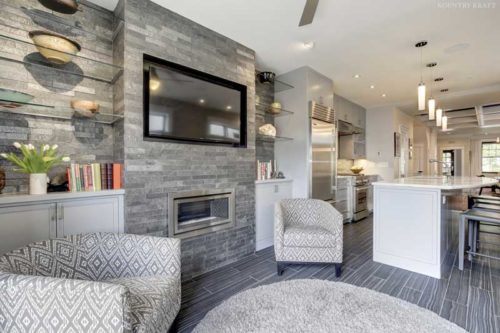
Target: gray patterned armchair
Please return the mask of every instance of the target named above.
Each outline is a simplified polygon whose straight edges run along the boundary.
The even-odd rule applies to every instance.
[[[321,200],[309,199],[285,199],[275,204],[275,220],[274,245],[278,270],[278,276],[282,274],[287,263],[330,263],[335,264],[336,276],[340,276],[343,250],[343,216],[328,203]]]
[[[34,243],[0,256],[0,332],[166,332],[175,318],[180,307],[181,294],[180,277],[180,241],[176,239],[122,234],[101,233],[71,236]]]

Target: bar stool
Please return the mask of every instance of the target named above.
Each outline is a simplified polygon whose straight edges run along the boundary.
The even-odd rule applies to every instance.
[[[468,241],[469,249],[467,252],[469,256],[469,260],[472,260],[472,255],[476,255],[498,260],[500,260],[500,257],[492,256],[477,252],[477,224],[484,222],[497,226],[500,226],[500,211],[496,211],[476,208],[472,208],[461,214],[459,225],[459,270],[463,270],[464,263],[465,243],[465,225],[467,221],[469,229],[469,234]]]
[[[495,196],[483,195],[477,196],[468,196],[468,208],[471,209],[472,208],[496,212],[500,212],[500,197]],[[478,245],[479,241],[479,236],[480,232],[487,233],[497,234],[498,233],[482,231],[480,229],[480,225],[496,226],[496,225],[489,223],[478,221],[472,221],[472,226],[468,226],[473,230],[469,230],[472,234],[472,239],[475,240],[472,244],[472,251],[477,252]],[[471,255],[469,255],[469,260],[472,260]],[[471,235],[471,233],[468,234]]]

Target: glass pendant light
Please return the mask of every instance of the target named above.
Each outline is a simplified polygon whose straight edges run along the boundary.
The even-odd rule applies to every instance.
[[[435,110],[436,102],[434,98],[432,98],[428,100],[428,104],[429,120],[435,120]]]
[[[427,41],[421,41],[417,43],[416,42],[415,47],[420,48],[421,52],[420,57],[420,82],[417,89],[418,99],[418,110],[421,111],[425,110],[426,106],[426,87],[423,81],[422,72],[422,47],[426,46],[427,45]]]
[[[428,110],[429,120],[434,120],[435,118],[435,113],[436,101],[434,98],[432,93],[433,89],[433,82],[431,82],[430,91],[429,90],[430,95],[430,99],[428,101]],[[432,80],[434,80],[434,67],[438,64],[435,62],[434,62],[427,64],[427,67],[432,69]]]
[[[447,131],[448,127],[447,129],[447,125],[448,117],[447,116],[443,116],[441,119],[442,125],[442,129],[443,131]]]
[[[443,110],[441,108],[437,108],[439,109],[436,109],[436,126],[438,126],[438,127],[442,126],[442,118]]]
[[[418,110],[421,111],[425,110],[426,91],[426,87],[424,83],[422,82],[420,82],[418,86]]]

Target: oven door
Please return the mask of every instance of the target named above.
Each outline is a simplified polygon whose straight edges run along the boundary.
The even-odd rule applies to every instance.
[[[355,187],[355,191],[354,212],[358,212],[369,209],[368,208],[368,186],[357,186],[359,187]]]

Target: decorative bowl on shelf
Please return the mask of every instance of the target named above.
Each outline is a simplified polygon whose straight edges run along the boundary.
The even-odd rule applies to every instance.
[[[49,32],[37,30],[29,32],[29,36],[33,41],[41,55],[54,64],[66,64],[72,61],[73,57],[81,50],[81,46],[76,42],[65,37],[64,36]]]
[[[71,106],[75,111],[75,112],[84,117],[91,118],[95,116],[98,113],[100,105],[97,103],[93,101],[85,100],[72,100],[71,102]]]
[[[276,128],[271,124],[266,124],[259,127],[258,131],[260,135],[275,137],[276,135]]]
[[[14,90],[0,88],[0,106],[7,108],[16,108],[22,105],[31,101],[35,96]]]
[[[349,169],[355,174],[360,174],[364,169],[363,167],[359,166],[354,166]]]
[[[73,14],[78,11],[78,3],[74,0],[39,0],[40,3],[47,8],[60,13],[69,14]]]
[[[282,107],[281,103],[277,102],[273,102],[270,107],[269,112],[272,114],[277,114],[281,113],[282,109]]]

